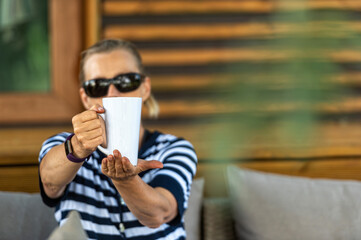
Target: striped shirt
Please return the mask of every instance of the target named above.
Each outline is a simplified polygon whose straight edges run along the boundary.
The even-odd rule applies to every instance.
[[[171,221],[162,225],[158,228],[149,228],[141,224],[137,219],[130,211],[110,179],[101,172],[101,162],[105,155],[99,150],[94,151],[89,160],[84,163],[77,173],[73,181],[67,185],[64,195],[57,199],[51,199],[46,196],[43,189],[42,184],[40,184],[41,193],[44,203],[51,207],[55,207],[55,218],[61,226],[64,223],[69,212],[75,210],[80,213],[82,226],[90,239],[129,239],[133,240],[158,239],[185,239],[186,235],[183,224],[183,215],[187,207],[191,184],[196,171],[197,161],[197,157],[192,145],[186,140],[167,134],[163,134],[157,131],[150,133],[146,131],[142,146],[138,154],[139,158],[146,160],[157,160],[163,163],[163,169],[154,169],[148,170],[139,174],[143,181],[154,187],[162,187],[170,191],[174,196],[177,202],[178,208],[178,215]],[[49,150],[56,145],[62,144],[70,133],[63,132],[48,139],[44,142],[39,155],[39,163]]]

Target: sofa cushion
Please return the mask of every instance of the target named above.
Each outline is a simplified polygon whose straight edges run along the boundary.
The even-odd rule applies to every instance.
[[[202,178],[201,178],[193,180],[190,196],[188,203],[188,208],[185,213],[184,219],[185,223],[185,228],[187,235],[187,240],[199,240],[200,238],[201,230],[200,232],[201,220],[201,214],[203,197],[204,179]]]
[[[304,240],[361,239],[361,182],[348,180],[336,180],[314,179],[287,176],[253,171],[230,166],[228,169],[228,176],[229,190],[236,227],[236,232],[239,239],[251,240],[255,239],[259,240],[272,239],[282,240],[297,239]]]
[[[48,239],[49,240],[70,240],[68,239],[77,240],[84,240],[88,239],[88,238],[85,231],[82,226],[79,213],[76,211],[71,211],[68,215],[66,221],[60,226],[55,229],[52,233]]]
[[[0,208],[1,216],[0,233],[1,239],[46,239],[57,225],[54,216],[54,210],[44,205],[39,194],[20,193],[10,192],[0,192]]]

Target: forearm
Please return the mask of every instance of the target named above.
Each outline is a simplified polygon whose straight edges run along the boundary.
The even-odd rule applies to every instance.
[[[71,182],[74,178],[82,163],[75,163],[68,160],[65,154],[64,145],[65,144],[61,144],[52,148],[44,157],[41,162],[39,169],[39,171],[44,189],[45,192],[49,197],[54,198],[59,197],[63,192],[67,184]]]
[[[104,113],[104,109],[100,105],[96,104],[90,109],[78,114],[72,118],[72,122],[75,135],[70,139],[71,143],[72,153],[75,158],[81,159],[85,158],[95,151],[97,147],[105,142],[105,129],[104,122],[101,117],[98,116],[98,113]],[[69,184],[74,178],[77,172],[83,163],[75,163],[69,160],[65,153],[64,143],[59,145],[54,147],[43,157],[40,166],[40,175],[45,192],[49,197],[54,198],[61,196],[67,184]]]
[[[162,188],[153,188],[144,182],[139,176],[136,176],[130,180],[124,181],[113,181],[113,183],[131,211],[143,225],[154,228],[158,227],[162,224],[171,221],[177,214],[177,204],[175,199],[171,193],[167,190]]]

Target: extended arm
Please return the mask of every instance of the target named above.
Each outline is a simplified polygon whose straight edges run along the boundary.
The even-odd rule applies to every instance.
[[[138,175],[139,172],[154,168],[161,168],[163,164],[158,161],[148,161],[140,160],[136,167],[133,166],[127,158],[120,155],[119,151],[115,150],[114,155],[110,155],[102,160],[102,172],[111,178],[115,186],[131,211],[143,225],[153,228],[158,227],[164,223],[171,221],[178,214],[177,207],[177,203],[175,197],[166,189],[159,187],[154,188],[145,183]]]
[[[75,163],[68,160],[65,153],[64,144],[59,145],[54,147],[45,155],[40,164],[39,171],[44,190],[47,196],[51,198],[55,198],[60,197],[63,193],[67,184],[69,184],[74,178],[77,172],[82,165],[82,163]],[[99,105],[95,105],[89,110],[83,112],[73,117],[72,121],[75,135],[70,139],[73,147],[73,155],[78,158],[84,158],[93,152],[97,146],[105,142],[104,124],[102,120],[97,114],[105,111]]]

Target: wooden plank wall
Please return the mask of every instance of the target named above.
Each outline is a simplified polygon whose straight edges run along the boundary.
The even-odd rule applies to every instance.
[[[140,50],[148,73],[152,80],[153,91],[160,105],[161,112],[158,120],[146,119],[144,124],[151,129],[156,129],[184,137],[192,142],[196,149],[199,158],[198,177],[206,177],[205,196],[224,196],[226,192],[224,174],[226,166],[233,164],[258,170],[300,176],[361,180],[361,105],[359,92],[361,84],[361,51],[349,47],[349,41],[358,37],[361,31],[361,2],[357,0],[309,0],[305,2],[300,0],[285,1],[257,0],[226,0],[222,1],[206,0],[156,0],[152,1],[142,0],[125,1],[121,0],[104,0],[99,2],[100,24],[100,38],[123,38],[134,42]],[[329,61],[341,69],[335,74],[331,74],[327,81],[332,83],[333,89],[346,89],[347,93],[338,98],[305,106],[307,112],[316,113],[316,120],[312,126],[312,133],[301,139],[292,134],[279,141],[278,136],[285,125],[279,121],[263,124],[254,131],[235,127],[231,131],[236,137],[246,135],[239,141],[227,141],[227,155],[223,158],[215,154],[217,143],[216,134],[229,129],[224,121],[219,121],[219,116],[235,119],[251,113],[242,104],[230,103],[223,98],[237,84],[264,84],[270,92],[278,94],[277,90],[293,89],[292,76],[273,70],[294,59],[302,58],[305,53],[294,48],[281,50],[269,47],[272,40],[281,39],[292,34],[299,37],[321,31],[327,39],[346,41],[342,48],[315,51],[313,55],[321,62]],[[10,190],[34,192],[38,191],[36,161],[41,142],[49,136],[58,132],[71,130],[70,126],[40,126],[5,129],[0,129],[1,166],[0,171],[0,190]],[[305,107],[301,104],[286,101],[281,103],[270,102],[252,110],[264,116],[292,115]],[[312,20],[306,24],[287,20],[291,16],[299,14],[308,9],[312,14]],[[330,21],[335,26],[344,26],[348,31],[330,27]],[[336,17],[325,19],[326,13]],[[343,13],[347,19],[339,17]],[[17,141],[8,139],[22,139]]]
[[[361,53],[351,48],[346,44],[338,49],[318,49],[313,55],[321,61],[330,62],[342,70],[326,79],[334,84],[335,89],[346,89],[351,93],[343,95],[336,100],[332,99],[309,106],[317,113],[317,121],[314,122],[313,133],[301,142],[291,136],[280,144],[276,140],[280,125],[262,126],[243,142],[231,142],[232,153],[224,159],[214,156],[212,138],[208,133],[224,127],[224,123],[214,120],[221,116],[235,116],[247,113],[241,105],[231,105],[220,98],[210,97],[226,91],[234,84],[239,83],[230,69],[240,68],[236,75],[245,82],[260,81],[276,88],[287,88],[291,77],[280,71],[267,71],[293,59],[302,58],[306,53],[297,50],[294,45],[281,50],[269,47],[271,40],[302,36],[322,32],[322,37],[333,40],[337,39],[347,41],[360,34],[361,2],[349,0],[345,1],[323,0],[262,1],[254,0],[235,1],[231,0],[222,1],[204,0],[192,1],[184,0],[164,1],[123,1],[103,0],[101,11],[102,18],[101,38],[122,38],[134,42],[140,49],[148,72],[152,79],[153,91],[160,104],[161,114],[158,121],[147,120],[146,124],[150,127],[183,136],[191,141],[196,148],[200,161],[197,175],[206,177],[206,195],[216,196],[225,194],[224,181],[224,170],[227,165],[234,164],[260,170],[302,176],[361,179],[360,159],[361,155],[360,145],[361,128],[359,115],[361,108],[359,90],[361,79],[360,69]],[[302,107],[293,102],[284,102],[280,104],[271,103],[259,110],[264,113],[274,112],[289,114]],[[307,23],[291,21],[293,15],[301,14],[306,9],[312,15]],[[242,134],[241,129],[232,129],[237,134]],[[343,26],[339,28],[329,27],[334,26]],[[344,31],[343,27],[351,32]]]

